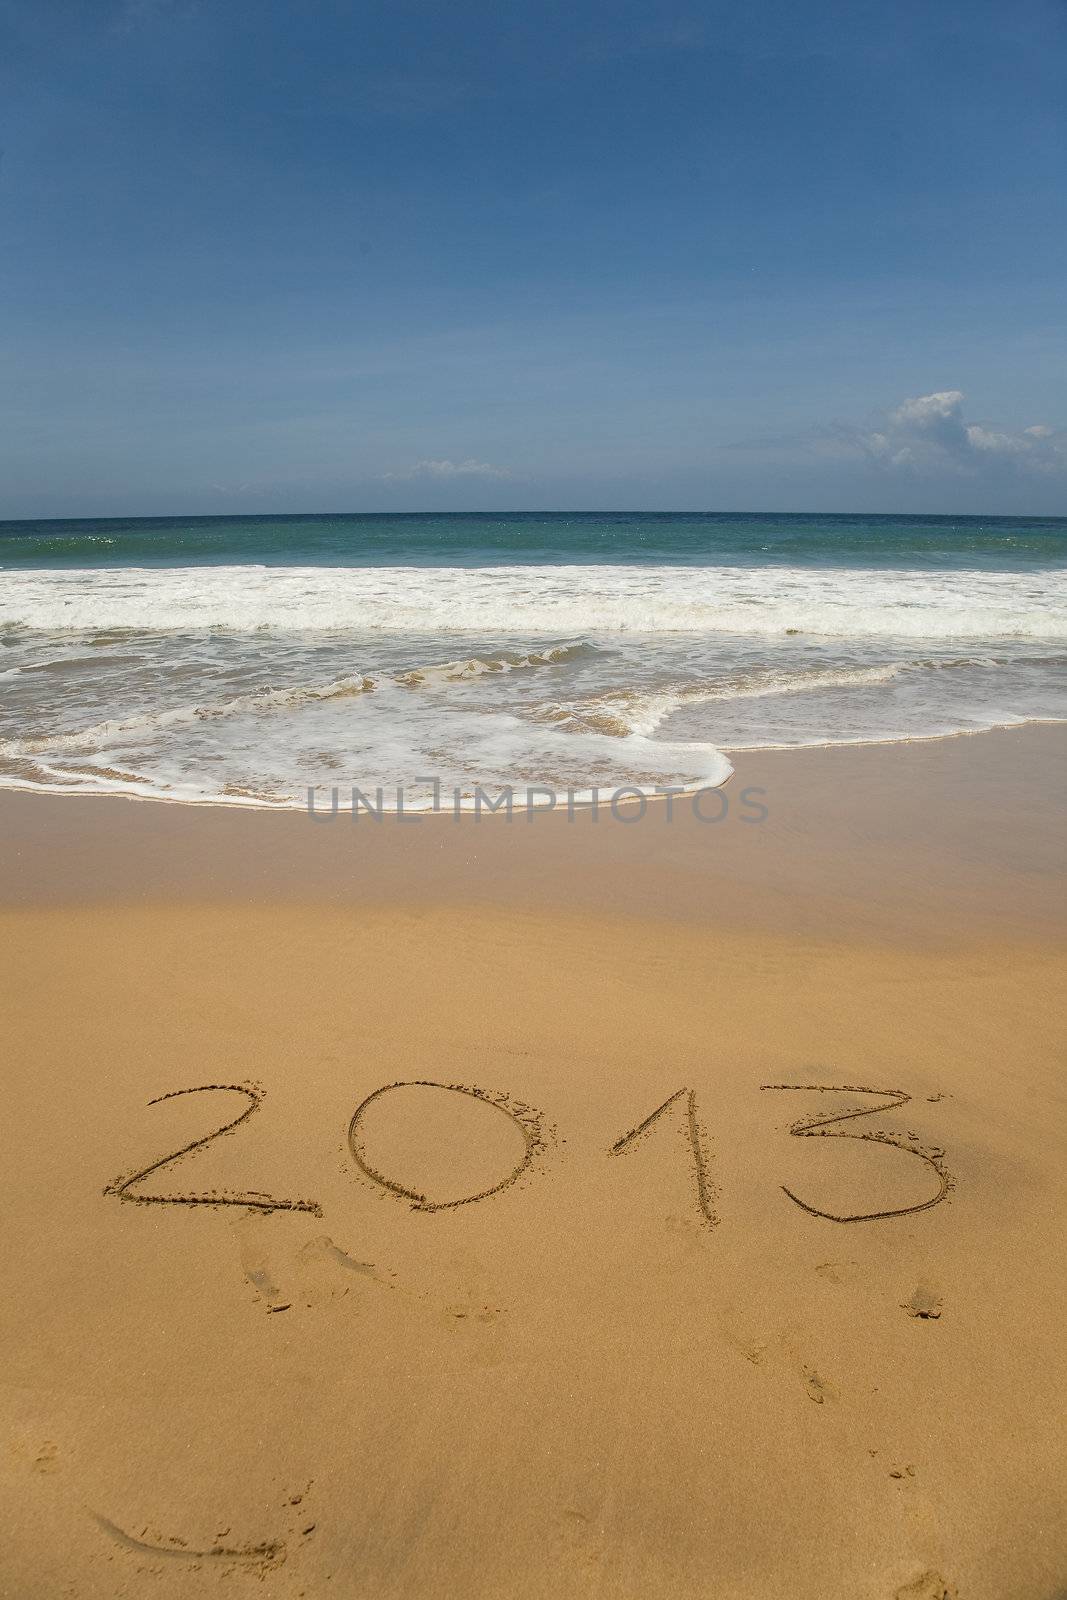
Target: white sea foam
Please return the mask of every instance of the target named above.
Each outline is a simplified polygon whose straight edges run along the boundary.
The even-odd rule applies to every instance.
[[[14,759],[63,751],[91,751],[127,741],[132,737],[157,735],[229,717],[253,714],[294,712],[305,705],[347,699],[387,688],[433,689],[491,674],[516,672],[558,665],[595,653],[591,647],[580,642],[525,652],[506,651],[454,661],[415,666],[396,673],[370,672],[325,682],[264,689],[216,702],[198,703],[148,711],[46,735],[7,739],[0,737],[0,754]]]
[[[0,625],[47,631],[140,630],[357,630],[363,633],[455,635],[464,633],[573,636],[595,631],[617,635],[712,634],[779,636],[795,631],[808,637],[930,639],[1067,639],[1067,572],[859,570],[845,568],[616,566],[575,565],[474,568],[312,568],[224,567],[5,572],[0,581]]]
[[[719,701],[731,701],[813,693],[829,689],[889,683],[909,668],[908,662],[881,666],[826,670],[813,669],[789,672],[767,668],[741,675],[727,675],[716,683],[684,683],[663,687],[651,692],[638,689],[610,690],[569,703],[552,702],[539,708],[539,719],[624,736],[632,734],[650,738],[673,713],[684,707]]]
[[[270,806],[302,806],[309,788],[381,790],[388,809],[401,785],[406,809],[432,804],[425,774],[470,806],[474,793],[550,785],[556,792],[715,785],[730,775],[727,751],[741,748],[923,737],[1067,716],[1067,580],[1063,572],[928,572],[814,568],[567,567],[465,569],[212,568],[0,572],[0,785],[68,792],[127,793],[181,801]]]

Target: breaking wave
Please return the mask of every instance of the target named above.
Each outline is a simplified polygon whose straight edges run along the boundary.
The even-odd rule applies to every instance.
[[[577,636],[594,632],[614,635],[715,634],[844,638],[961,639],[1067,639],[1067,571],[862,571],[850,568],[755,567],[575,566],[464,568],[273,568],[244,566],[6,572],[0,606],[0,626],[45,631],[127,629],[180,632],[194,630],[297,632],[349,630],[365,633]]]
[[[0,589],[0,785],[65,792],[137,794],[187,802],[294,807],[336,784],[405,792],[405,808],[429,804],[425,774],[462,796],[544,784],[582,796],[592,789],[698,787],[724,782],[732,769],[725,751],[793,745],[911,739],[1067,717],[1067,574],[1062,570],[922,570],[768,566],[576,566],[330,568],[238,567],[6,571]]]
[[[524,652],[505,652],[407,669],[396,673],[372,672],[316,685],[299,685],[287,688],[269,688],[237,696],[215,704],[198,704],[140,713],[122,719],[107,719],[83,728],[30,738],[0,740],[0,755],[17,758],[67,750],[87,750],[102,747],[133,735],[156,734],[239,715],[293,712],[303,706],[351,698],[394,686],[406,689],[435,688],[489,674],[506,673],[559,665],[595,653],[593,647],[580,642]]]

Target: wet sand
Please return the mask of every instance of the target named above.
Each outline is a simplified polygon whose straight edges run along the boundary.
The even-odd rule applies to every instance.
[[[16,1598],[228,1595],[721,1597],[725,1600],[1051,1600],[1067,1591],[1064,1203],[1065,1109],[1064,730],[1048,728],[907,746],[738,756],[722,824],[651,808],[639,824],[558,816],[398,825],[35,795],[0,795],[5,1070],[4,1525],[0,1593]],[[743,788],[764,788],[765,822],[741,820]]]

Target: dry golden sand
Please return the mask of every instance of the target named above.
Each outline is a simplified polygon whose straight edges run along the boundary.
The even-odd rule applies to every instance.
[[[740,757],[732,786],[765,785],[770,815],[762,827],[601,823],[311,825],[306,818],[36,796],[3,796],[4,1256],[2,1594],[20,1599],[111,1596],[611,1597],[639,1600],[1055,1600],[1067,1593],[1065,1396],[1063,764],[1059,729],[896,748]],[[862,1109],[872,1112],[792,1138],[789,1128]]]

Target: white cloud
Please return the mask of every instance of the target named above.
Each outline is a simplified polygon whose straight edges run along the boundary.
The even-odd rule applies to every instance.
[[[465,478],[506,479],[510,477],[509,470],[470,458],[458,462],[447,459],[425,459],[406,469],[389,472],[382,475],[385,481],[409,481],[416,478],[441,479]]]
[[[1041,422],[1017,431],[1000,430],[982,423],[966,423],[964,416],[964,394],[958,390],[946,390],[907,399],[887,414],[880,426],[866,430],[847,424],[823,431],[816,446],[817,453],[847,458],[865,457],[892,469],[921,473],[946,470],[958,475],[975,475],[998,463],[1020,471],[1047,474],[1067,471],[1067,430],[1057,430]]]

